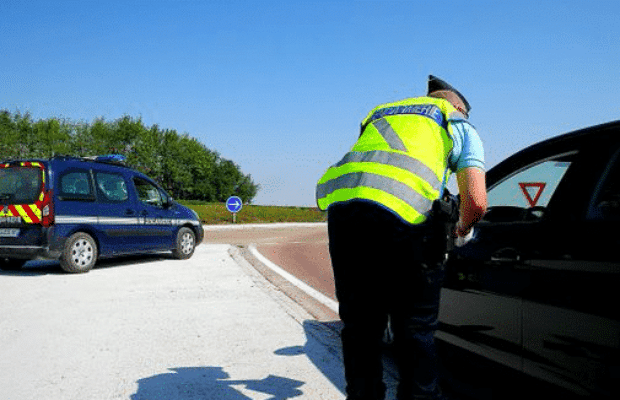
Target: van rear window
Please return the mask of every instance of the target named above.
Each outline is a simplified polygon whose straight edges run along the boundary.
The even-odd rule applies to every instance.
[[[0,168],[0,204],[33,204],[38,201],[42,190],[42,175],[40,167],[15,166],[7,168]]]

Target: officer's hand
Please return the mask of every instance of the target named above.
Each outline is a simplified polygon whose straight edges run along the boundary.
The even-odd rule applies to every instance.
[[[456,240],[455,241],[455,246],[457,247],[461,247],[463,246],[473,239],[473,234],[474,230],[472,227],[469,232],[466,236],[457,236]]]
[[[473,227],[471,228],[466,232],[463,231],[460,221],[456,224],[455,231],[455,246],[457,247],[461,247],[463,246],[473,239],[474,233],[474,229]]]

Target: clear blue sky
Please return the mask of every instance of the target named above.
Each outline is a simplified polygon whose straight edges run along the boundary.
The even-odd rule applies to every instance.
[[[1,0],[0,5],[0,109],[30,114],[35,120],[56,117],[89,122],[101,117],[111,121],[126,115],[142,118],[143,123],[188,134],[235,163],[262,186],[253,204],[313,206],[315,184],[325,169],[342,157],[358,137],[360,120],[377,104],[425,94],[428,73],[436,75],[456,86],[472,104],[471,120],[483,139],[488,167],[492,167],[509,154],[540,140],[586,126],[620,119],[620,2],[616,1],[355,1],[170,1],[101,0],[47,1]]]

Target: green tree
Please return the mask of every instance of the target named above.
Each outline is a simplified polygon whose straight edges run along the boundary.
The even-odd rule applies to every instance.
[[[195,139],[185,135],[180,138],[180,145],[182,152],[180,156],[180,161],[188,168],[193,180],[188,195],[195,199],[199,200],[214,201],[216,198],[216,190],[213,184],[213,175],[215,171],[215,163],[217,159],[217,154],[209,150],[201,143]]]
[[[250,174],[246,175],[243,175],[239,181],[236,192],[239,197],[246,203],[251,204],[252,201],[257,194],[258,190],[260,189],[260,185],[254,183]]]
[[[180,135],[174,130],[162,130],[156,125],[146,129],[140,118],[136,119],[125,116],[109,123],[102,118],[95,119],[91,124],[83,122],[73,122],[54,118],[33,122],[29,114],[13,113],[2,110],[0,114],[0,159],[48,158],[57,155],[67,155],[79,157],[114,153],[125,155],[128,165],[145,173],[167,190],[173,197],[187,200],[224,201],[231,195],[238,195],[245,203],[250,203],[257,193],[259,186],[254,183],[250,175],[244,175],[233,161],[221,158],[218,153],[207,148],[202,143],[186,134]]]
[[[150,177],[158,182],[163,182],[163,154],[162,150],[163,142],[163,132],[159,129],[157,125],[153,125],[150,129],[143,129],[139,137],[136,139],[134,148],[132,150],[134,156],[129,158],[129,162],[131,166],[150,176]]]
[[[0,114],[0,158],[5,159],[12,159],[17,158],[18,151],[17,148],[20,144],[17,130],[17,126],[14,117],[7,111],[2,111]]]
[[[92,141],[91,129],[89,125],[85,123],[73,123],[68,128],[70,132],[71,140],[71,151],[66,155],[81,157],[96,154],[91,151]]]
[[[172,193],[175,198],[191,199],[190,194],[190,188],[193,179],[190,168],[183,163],[184,159],[183,150],[183,144],[177,132],[173,130],[165,130],[162,150],[163,158],[163,183],[166,189]]]
[[[32,145],[33,151],[30,156],[36,158],[48,158],[58,154],[71,154],[71,139],[69,125],[60,123],[57,119],[51,119],[46,121],[41,120],[36,123],[33,128],[35,143]]]
[[[233,161],[225,159],[221,159],[216,164],[215,184],[217,191],[217,201],[226,201],[227,198],[233,195],[239,196],[245,203],[250,203],[258,191],[259,187],[253,183],[250,175],[244,175],[239,168]]]

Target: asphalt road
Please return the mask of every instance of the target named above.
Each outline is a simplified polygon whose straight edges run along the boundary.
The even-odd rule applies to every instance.
[[[326,306],[311,296],[304,293],[297,287],[279,276],[254,257],[248,249],[250,245],[255,245],[256,250],[263,256],[298,279],[330,299],[336,301],[331,261],[329,257],[327,233],[327,226],[323,223],[299,224],[257,224],[242,226],[210,226],[206,228],[204,243],[226,243],[242,247],[244,251],[244,256],[266,277],[309,311],[318,321],[334,321],[340,319],[334,309]]]

